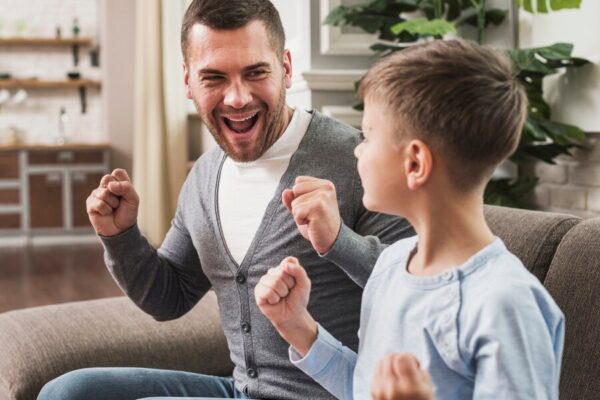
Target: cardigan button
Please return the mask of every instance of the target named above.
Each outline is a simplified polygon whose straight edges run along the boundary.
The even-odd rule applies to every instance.
[[[244,274],[242,273],[238,273],[236,277],[236,280],[238,284],[244,284],[246,282],[246,278]]]
[[[251,329],[251,327],[249,323],[245,322],[241,324],[242,331],[245,333],[249,333]]]
[[[256,370],[252,368],[248,368],[247,370],[247,374],[250,378],[255,379],[258,375]]]

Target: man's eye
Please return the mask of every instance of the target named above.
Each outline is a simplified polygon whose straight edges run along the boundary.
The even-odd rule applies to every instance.
[[[362,131],[360,133],[359,131],[359,136],[361,140],[361,141],[365,141],[366,139]]]
[[[264,77],[267,73],[267,71],[263,70],[258,70],[254,71],[250,71],[247,75],[249,78],[253,79],[260,78]]]
[[[205,76],[201,78],[202,83],[203,82],[215,82],[220,80],[223,78],[220,76]]]

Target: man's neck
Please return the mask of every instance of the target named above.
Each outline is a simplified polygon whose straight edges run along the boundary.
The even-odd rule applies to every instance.
[[[494,236],[485,221],[481,196],[477,195],[469,195],[461,198],[449,199],[440,203],[438,196],[437,201],[424,202],[422,210],[410,219],[419,237],[417,248],[409,263],[409,272],[416,275],[435,275],[447,269],[461,265],[476,253],[493,242]]]

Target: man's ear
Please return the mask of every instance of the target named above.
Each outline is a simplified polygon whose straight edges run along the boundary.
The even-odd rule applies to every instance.
[[[285,49],[283,53],[283,62],[284,78],[284,82],[285,86],[287,89],[291,88],[292,84],[292,65],[291,52],[287,49]]]
[[[186,93],[186,95],[188,99],[193,99],[189,83],[189,76],[190,78],[189,72],[190,72],[185,61],[182,63],[184,80],[184,85]]]
[[[405,171],[407,179],[407,185],[410,190],[415,190],[425,185],[429,179],[433,168],[433,158],[430,148],[422,140],[411,140],[405,148],[406,155],[405,166]]]

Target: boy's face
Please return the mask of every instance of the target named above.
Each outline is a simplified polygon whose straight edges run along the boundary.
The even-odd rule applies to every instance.
[[[393,116],[388,112],[385,104],[381,101],[366,98],[362,124],[364,139],[356,148],[354,153],[358,160],[358,169],[364,189],[363,204],[369,210],[391,214],[400,215],[398,198],[404,198],[407,191],[406,186],[406,179],[403,172],[404,159],[402,142],[397,138],[397,129],[401,123],[398,116]]]
[[[220,147],[233,159],[239,161],[252,161],[257,159],[276,141],[287,125],[289,117],[286,112],[285,90],[291,86],[291,57],[287,49],[280,57],[273,47],[264,25],[261,21],[254,21],[241,28],[229,30],[215,30],[201,24],[194,25],[188,36],[187,63],[183,64],[185,84],[188,98],[193,100],[200,117],[208,127]]]

